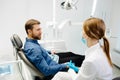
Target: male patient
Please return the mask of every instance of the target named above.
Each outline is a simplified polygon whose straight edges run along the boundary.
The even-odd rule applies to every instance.
[[[31,19],[27,21],[25,25],[25,29],[27,34],[26,43],[25,41],[24,49],[26,57],[30,60],[30,62],[38,68],[38,70],[42,72],[45,76],[49,78],[49,76],[54,75],[59,71],[66,71],[68,68],[67,64],[59,64],[54,61],[49,55],[49,52],[47,51],[42,47],[41,46],[38,42],[37,40],[41,40],[41,36],[42,32],[41,30],[40,23],[39,21],[34,19]],[[62,56],[62,54],[59,55]],[[64,53],[63,56],[64,58]]]

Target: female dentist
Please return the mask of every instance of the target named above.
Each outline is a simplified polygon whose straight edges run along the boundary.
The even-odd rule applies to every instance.
[[[52,80],[112,80],[112,62],[110,56],[109,47],[109,43],[106,37],[105,36],[105,24],[103,20],[98,18],[90,18],[86,20],[83,25],[82,37],[82,41],[88,46],[88,48],[85,52],[85,59],[82,64],[82,66],[77,70],[79,70],[77,74],[74,69],[74,68],[76,69],[77,67],[73,65],[72,68],[70,65],[70,70],[69,68],[68,72],[59,72],[54,76]]]

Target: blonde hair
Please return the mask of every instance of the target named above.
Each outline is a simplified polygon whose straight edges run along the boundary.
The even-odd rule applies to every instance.
[[[109,63],[112,67],[112,62],[110,56],[109,42],[105,36],[105,24],[103,20],[98,18],[90,18],[86,20],[83,25],[84,32],[85,32],[87,36],[93,39],[100,40],[102,37],[104,41],[104,46],[102,46],[103,50],[105,53],[107,57]]]

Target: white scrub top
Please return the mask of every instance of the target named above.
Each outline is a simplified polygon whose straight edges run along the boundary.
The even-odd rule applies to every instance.
[[[82,66],[81,66],[79,71],[77,75],[73,69],[69,69],[68,72],[58,72],[54,77],[52,80],[112,80],[112,67],[111,67],[105,54],[99,44],[98,42],[97,44],[87,49],[85,53],[85,59],[82,64]]]
[[[78,73],[79,74],[75,74],[73,71],[69,71],[70,75],[71,73],[72,79],[73,80],[112,80],[112,67],[111,67],[105,54],[99,44],[98,42],[97,44],[87,49],[85,53],[85,60],[84,60],[82,65]]]

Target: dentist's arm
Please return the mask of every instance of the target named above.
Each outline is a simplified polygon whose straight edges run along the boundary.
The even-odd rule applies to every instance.
[[[70,68],[68,71],[68,72],[72,78],[72,80],[74,80],[76,78],[77,74],[74,70]]]

